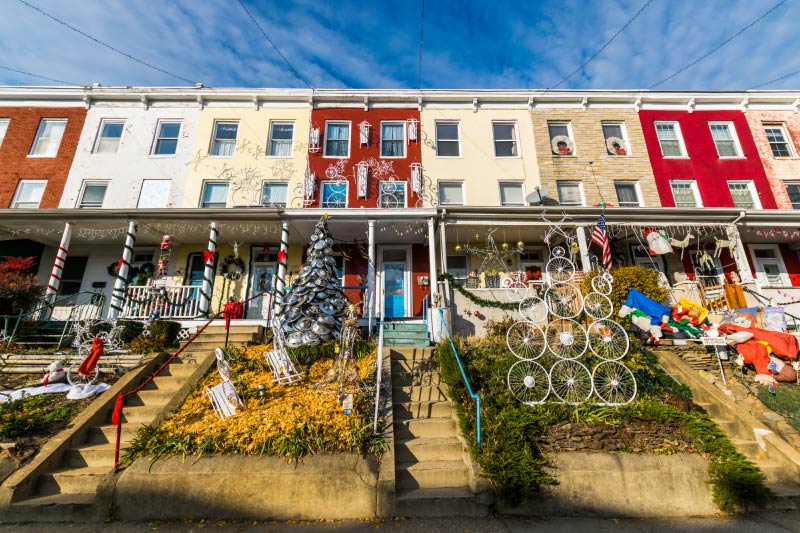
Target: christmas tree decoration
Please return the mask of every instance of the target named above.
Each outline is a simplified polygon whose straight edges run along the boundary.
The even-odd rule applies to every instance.
[[[460,244],[456,244],[454,248],[454,251],[457,253],[461,253],[463,250],[463,248]]]
[[[516,243],[518,249],[523,249],[525,245],[524,241],[521,240]]]

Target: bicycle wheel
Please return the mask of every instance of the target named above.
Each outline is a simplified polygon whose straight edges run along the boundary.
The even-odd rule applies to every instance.
[[[515,302],[519,302],[526,298],[528,294],[528,290],[526,286],[522,283],[518,281],[507,278],[509,281],[506,287],[506,293],[509,299]]]
[[[584,353],[587,347],[587,339],[586,334],[582,326],[574,320],[566,319],[561,319],[550,322],[545,329],[544,336],[548,348],[553,354],[562,359],[576,359]]]
[[[637,390],[636,380],[632,372],[625,366],[619,362],[611,361],[605,361],[597,365],[592,372],[592,380],[595,392],[602,402],[612,405],[620,405],[629,403],[635,398]]]
[[[509,328],[506,338],[508,347],[517,358],[525,360],[534,360],[541,356],[546,347],[544,335],[541,329],[537,326],[531,323],[522,321],[515,323]]]
[[[546,271],[549,275],[551,283],[565,283],[573,277],[575,270],[573,263],[563,255],[555,255],[546,263]]]
[[[587,329],[589,347],[592,352],[603,359],[609,361],[615,361],[621,359],[627,352],[629,348],[629,339],[627,334],[621,325],[611,320],[599,320],[590,324]]]
[[[67,380],[70,385],[74,386],[78,385],[83,386],[87,386],[93,384],[99,376],[99,366],[96,365],[93,372],[86,376],[79,374],[78,370],[80,363],[67,367]]]
[[[595,320],[600,320],[608,318],[611,314],[613,309],[613,305],[609,298],[606,296],[596,292],[593,292],[586,295],[584,299],[584,310],[588,316]]]
[[[587,401],[593,392],[592,377],[589,371],[585,366],[578,362],[573,360],[562,360],[555,363],[550,371],[550,380],[552,392],[563,402],[570,404],[577,404]]]
[[[523,319],[528,322],[537,323],[544,321],[547,317],[548,312],[546,304],[539,297],[533,296],[529,296],[520,301],[519,311]]]
[[[535,362],[530,360],[524,360],[514,363],[510,368],[507,377],[507,385],[512,394],[520,401],[528,405],[543,403],[550,392],[550,383],[548,374],[542,366]]]
[[[582,296],[577,288],[569,284],[560,283],[551,286],[545,291],[544,300],[550,313],[559,318],[573,318],[577,316],[581,313],[583,306]]]
[[[606,296],[610,295],[612,291],[612,286],[613,278],[610,274],[606,273],[596,275],[591,282],[592,289],[596,292]]]

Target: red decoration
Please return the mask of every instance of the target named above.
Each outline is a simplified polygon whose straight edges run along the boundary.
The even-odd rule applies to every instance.
[[[116,266],[116,269],[114,269],[118,272],[120,271],[122,266],[125,262],[125,260],[124,258],[120,258]]]
[[[244,315],[244,307],[241,301],[230,301],[224,305],[223,309],[223,313],[225,320],[225,329],[228,330],[229,329],[230,321],[233,319],[242,319]]]
[[[213,263],[215,255],[215,252],[211,251],[205,251],[203,252],[204,262],[207,264]]]
[[[558,148],[558,153],[562,155],[568,155],[572,153],[572,150],[568,147],[562,147]]]
[[[82,376],[87,377],[91,376],[94,372],[97,364],[104,351],[104,343],[102,339],[98,337],[94,337],[92,347],[88,355],[81,364],[78,369],[78,373]]]
[[[277,259],[278,263],[283,264],[286,262],[288,254],[287,254],[286,250],[281,249],[277,255]]]
[[[164,251],[168,250],[171,246],[171,240],[169,235],[164,235],[160,246],[161,250]]]
[[[475,317],[480,317],[480,311],[476,310],[477,311],[473,311],[475,312],[473,313]]]
[[[627,153],[626,149],[625,148],[617,147],[619,148],[615,148],[615,153],[618,155],[626,155]]]

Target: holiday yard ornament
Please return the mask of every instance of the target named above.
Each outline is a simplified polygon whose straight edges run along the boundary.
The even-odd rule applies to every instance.
[[[321,150],[320,141],[320,128],[311,128],[309,135],[309,142],[308,151],[312,153],[316,153]]]
[[[625,146],[625,141],[621,138],[612,136],[606,139],[606,144],[607,150],[610,155],[626,155],[627,153]]]
[[[209,264],[213,263],[216,254],[214,251],[206,250],[207,251],[203,251],[203,253],[204,263]]]
[[[494,240],[493,235],[497,230],[493,228],[488,233],[486,239],[486,246],[483,248],[478,248],[469,244],[462,247],[463,251],[469,254],[477,255],[483,258],[482,262],[478,270],[478,274],[490,272],[494,273],[506,271],[509,269],[506,259],[522,252],[522,248],[511,248],[499,250]]]
[[[551,140],[551,148],[554,154],[561,155],[571,155],[574,151],[574,143],[568,136],[564,135],[555,135]]]
[[[736,246],[736,238],[734,233],[730,239],[718,239],[715,235],[715,244],[714,257],[719,258],[721,254],[723,248],[727,248],[732,255],[734,249]]]
[[[645,228],[643,234],[648,244],[648,251],[651,256],[663,255],[674,252],[668,240],[668,236],[658,230],[649,228]]]
[[[73,365],[68,368],[67,373],[67,380],[71,386],[87,386],[93,384],[99,376],[99,369],[98,365],[100,357],[103,355],[105,347],[103,339],[99,336],[92,338],[92,345],[87,356],[83,359],[79,365]]]
[[[681,240],[679,240],[672,238],[669,239],[669,243],[672,247],[681,249],[681,259],[683,259],[685,249],[691,242],[695,237],[695,236],[688,232],[685,237]]]
[[[359,125],[359,133],[360,145],[365,146],[369,146],[370,142],[370,127],[371,127],[370,123],[366,121],[362,121]]]
[[[49,364],[44,377],[40,381],[45,388],[48,384],[57,382],[66,378],[66,374],[63,361],[57,360]]]
[[[715,269],[715,263],[713,258],[705,249],[697,257],[697,262],[700,268],[704,270],[711,270]]]
[[[228,417],[236,413],[237,408],[243,405],[231,380],[231,369],[225,357],[224,351],[220,348],[215,348],[215,354],[217,361],[217,368],[223,382],[211,388],[206,387],[205,391],[215,412],[224,420]]]
[[[279,318],[273,316],[271,327],[273,334],[272,344],[274,349],[264,353],[265,358],[269,365],[273,373],[273,382],[281,384],[292,383],[301,380],[304,372],[297,371],[292,360],[288,355],[286,337]]]

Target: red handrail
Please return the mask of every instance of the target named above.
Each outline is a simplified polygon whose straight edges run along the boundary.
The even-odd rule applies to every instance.
[[[116,435],[113,472],[117,472],[119,459],[122,428],[122,412],[125,400],[140,391],[157,376],[179,355],[216,319],[225,313],[220,311],[209,318],[207,322],[201,327],[197,331],[189,340],[185,345],[180,348],[138,386],[127,393],[120,393],[117,397],[112,417],[112,424],[117,427]],[[242,301],[243,304],[269,293],[268,291],[263,291]]]

